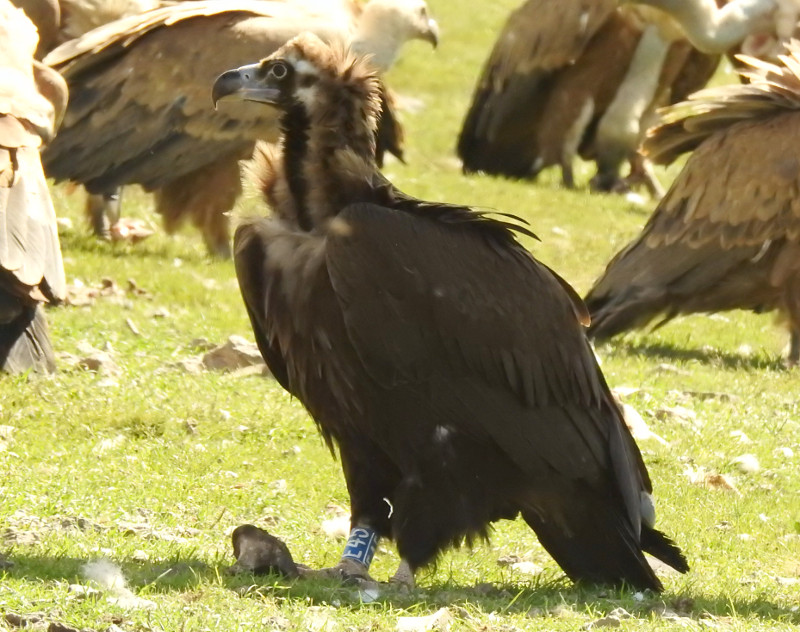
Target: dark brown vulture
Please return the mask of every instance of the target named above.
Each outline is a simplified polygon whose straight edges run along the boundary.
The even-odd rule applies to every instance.
[[[207,87],[221,71],[268,54],[300,31],[311,30],[325,39],[348,41],[357,51],[373,53],[373,62],[383,70],[391,65],[404,42],[415,37],[436,43],[437,25],[428,16],[424,0],[370,0],[356,17],[342,8],[347,4],[314,1],[211,0],[182,3],[114,21],[60,47],[48,55],[46,61],[60,70],[69,83],[72,99],[59,135],[42,155],[47,174],[59,180],[67,179],[84,184],[89,192],[110,197],[123,185],[137,183],[156,193],[157,210],[163,215],[166,229],[171,232],[188,217],[201,229],[210,251],[224,256],[229,254],[228,220],[224,213],[231,210],[241,191],[238,161],[251,156],[256,139],[278,140],[277,118],[274,111],[232,108],[217,112],[208,107]]]
[[[578,156],[596,161],[598,172],[591,185],[600,190],[625,189],[627,182],[620,179],[620,166],[627,160],[632,163],[631,183],[640,180],[656,194],[660,187],[636,151],[645,126],[641,122],[656,106],[679,100],[706,84],[720,58],[696,52],[661,12],[635,6],[619,7],[617,0],[529,0],[510,15],[484,67],[459,136],[457,150],[466,173],[477,171],[520,178],[533,177],[549,166],[560,165],[564,186],[574,187],[573,160]]]
[[[567,283],[525,251],[513,235],[526,230],[510,220],[492,219],[465,207],[417,200],[398,191],[375,167],[373,135],[377,112],[377,79],[364,61],[303,34],[261,62],[224,73],[214,85],[214,101],[225,97],[274,104],[282,111],[283,153],[263,155],[257,171],[274,217],[245,221],[234,234],[234,255],[239,283],[260,350],[279,382],[306,406],[331,449],[338,447],[351,502],[351,536],[339,567],[345,574],[364,577],[378,536],[395,539],[402,561],[396,579],[412,582],[414,572],[452,544],[487,535],[490,522],[521,514],[571,579],[661,589],[661,584],[643,555],[644,550],[683,572],[688,568],[682,553],[666,536],[655,530],[650,480],[642,458],[612,398],[584,334],[585,307]]]
[[[790,364],[796,364],[800,358],[800,159],[797,147],[800,142],[800,49],[795,42],[777,66],[743,57],[750,68],[748,85],[735,85],[704,91],[664,113],[666,123],[652,131],[644,148],[657,162],[668,163],[684,152],[695,150],[639,236],[614,257],[585,299],[592,315],[591,336],[603,340],[661,318],[661,324],[679,314],[740,309],[760,311],[778,310],[788,321],[791,334]]]
[[[35,27],[22,10],[16,8],[7,0],[0,0],[0,368],[11,373],[29,370],[50,371],[55,370],[55,360],[41,303],[57,301],[64,298],[66,285],[57,231],[55,214],[39,157],[39,145],[51,138],[61,112],[56,109],[65,103],[66,87],[58,74],[33,60],[38,39]],[[54,95],[51,102],[43,94]]]

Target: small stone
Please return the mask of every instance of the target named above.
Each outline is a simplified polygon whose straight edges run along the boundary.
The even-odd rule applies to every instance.
[[[350,528],[350,516],[349,515],[337,516],[324,520],[321,524],[321,529],[326,536],[330,538],[341,539],[345,539],[349,536]]]
[[[656,417],[661,420],[674,420],[691,423],[693,425],[697,425],[697,414],[692,410],[682,406],[676,406],[672,407],[662,407],[656,411]]]
[[[528,575],[537,575],[541,573],[543,569],[542,567],[532,562],[528,561],[521,561],[511,564],[510,567],[511,569],[520,573]]]
[[[265,364],[256,344],[248,341],[240,336],[232,335],[227,342],[206,353],[202,359],[203,366],[211,370],[234,370],[251,366]]]
[[[399,632],[425,632],[434,630],[444,632],[450,629],[454,620],[453,616],[448,608],[441,608],[431,615],[419,617],[398,617],[396,630]]]
[[[582,629],[585,630],[589,630],[603,628],[615,628],[620,627],[621,623],[620,619],[614,616],[609,615],[602,618],[584,625]]]
[[[744,474],[753,474],[760,471],[760,464],[758,458],[752,454],[744,454],[733,459],[733,464],[736,466],[737,470]]]

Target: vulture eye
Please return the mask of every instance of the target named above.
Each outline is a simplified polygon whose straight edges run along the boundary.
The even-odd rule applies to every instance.
[[[278,80],[283,80],[288,74],[288,68],[284,63],[280,62],[276,62],[271,66],[268,73]]]

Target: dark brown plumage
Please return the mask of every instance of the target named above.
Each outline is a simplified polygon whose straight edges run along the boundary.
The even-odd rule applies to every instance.
[[[718,57],[695,53],[683,38],[669,46],[652,23],[658,13],[629,6],[620,9],[616,0],[570,0],[554,3],[549,0],[528,0],[509,16],[482,71],[456,147],[466,173],[477,171],[520,178],[533,177],[549,166],[560,165],[565,186],[574,187],[573,162],[578,155],[596,161],[598,171],[592,186],[605,191],[624,186],[620,178],[620,168],[627,159],[642,163],[636,155],[642,119],[657,106],[682,98],[705,84],[716,68]],[[654,191],[658,183],[642,168],[637,173]]]
[[[465,207],[417,200],[400,192],[378,173],[374,161],[373,133],[377,111],[377,80],[364,63],[309,36],[298,37],[261,63],[224,73],[214,85],[215,100],[225,96],[276,104],[282,111],[283,143],[281,153],[262,153],[257,171],[274,217],[245,221],[234,237],[236,273],[260,350],[278,381],[306,406],[331,448],[338,448],[350,497],[352,527],[368,527],[395,540],[404,564],[413,571],[434,560],[442,550],[465,539],[487,536],[491,521],[521,514],[572,579],[627,584],[640,588],[662,588],[642,552],[647,551],[683,572],[688,567],[676,545],[652,527],[651,485],[642,458],[614,403],[581,328],[586,316],[583,305],[569,285],[520,246],[513,233],[527,231],[509,218],[492,219]]]
[[[157,209],[163,216],[167,230],[173,230],[188,218],[201,229],[210,252],[225,256],[229,253],[228,221],[226,215],[241,192],[238,161],[250,157],[256,140],[278,140],[276,114],[242,107],[216,111],[209,109],[207,87],[223,70],[264,56],[301,31],[311,31],[330,41],[346,41],[375,53],[375,63],[390,65],[403,42],[415,36],[436,43],[436,24],[427,15],[424,0],[372,0],[356,15],[345,8],[351,4],[310,1],[208,0],[181,3],[112,22],[62,46],[49,54],[46,61],[59,69],[68,81],[73,98],[57,140],[42,155],[48,176],[84,183],[89,193],[111,195],[122,185],[137,183],[156,193]]]
[[[37,39],[36,29],[21,9],[17,9],[7,0],[0,0],[0,130],[0,368],[10,372],[55,370],[55,360],[41,303],[63,300],[66,286],[57,232],[55,215],[39,157],[39,146],[52,137],[60,112],[55,109],[66,100],[66,87],[56,73],[34,62]],[[43,91],[54,96],[52,102],[43,96]],[[37,79],[47,88],[41,90]],[[59,87],[63,94],[56,96]]]
[[[681,313],[713,312],[738,308],[760,311],[778,310],[788,321],[793,338],[788,360],[795,365],[800,357],[800,169],[796,146],[800,137],[800,50],[795,43],[777,66],[748,58],[750,84],[728,86],[702,92],[663,113],[666,123],[652,131],[644,148],[656,162],[668,163],[684,152],[695,150],[658,207],[639,236],[614,257],[585,299],[592,315],[591,335],[601,340],[646,325],[658,317],[664,322]]]

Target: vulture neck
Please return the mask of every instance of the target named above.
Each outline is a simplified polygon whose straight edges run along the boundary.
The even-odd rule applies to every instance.
[[[385,73],[395,62],[403,45],[408,39],[408,35],[395,25],[393,21],[377,14],[369,2],[365,7],[359,21],[358,28],[350,44],[350,48],[356,55],[367,55],[371,56],[370,64],[380,73]]]
[[[346,205],[370,200],[372,177],[377,169],[375,165],[375,121],[366,104],[360,104],[344,95],[331,95],[325,103],[308,113],[303,106],[296,106],[284,114],[284,138],[283,169],[293,205],[297,226],[304,231],[323,229]]]
[[[740,43],[750,34],[759,30],[774,30],[772,15],[778,5],[778,0],[733,0],[721,8],[717,7],[715,0],[628,0],[660,9],[672,16],[682,27],[691,43],[705,53],[724,53]]]

